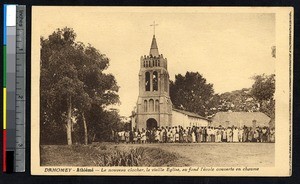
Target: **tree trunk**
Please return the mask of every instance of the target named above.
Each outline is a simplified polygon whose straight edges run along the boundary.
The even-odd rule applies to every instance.
[[[87,145],[88,143],[88,134],[86,121],[84,113],[82,113],[83,122],[84,128],[84,144]]]
[[[72,145],[72,118],[71,120],[72,113],[71,115],[72,108],[71,97],[69,97],[68,105],[67,120],[67,143],[68,145]]]

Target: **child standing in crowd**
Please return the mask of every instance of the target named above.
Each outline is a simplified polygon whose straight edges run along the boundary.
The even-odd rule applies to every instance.
[[[175,142],[178,143],[179,141],[179,133],[176,129],[175,138]]]
[[[189,142],[187,140],[187,135],[186,130],[183,130],[183,142],[185,143]]]
[[[141,136],[141,142],[142,144],[146,143],[146,133],[144,129],[142,129]]]
[[[127,145],[130,141],[130,137],[129,139],[130,135],[129,131],[125,131],[125,135],[124,133],[125,137],[125,141]]]
[[[131,131],[130,129],[129,136],[129,142],[133,143],[133,139],[134,135],[132,134],[134,134],[132,129]]]
[[[125,141],[125,131],[121,131],[120,133],[119,131],[119,135],[121,143],[124,143]]]
[[[141,141],[141,133],[138,129],[137,136],[137,143],[139,143],[140,145]]]
[[[138,133],[139,132],[135,131],[133,133],[133,143],[136,144],[137,142]]]
[[[163,136],[163,142],[166,143],[167,143],[167,129],[168,128],[164,129]]]
[[[253,141],[253,137],[254,133],[252,129],[252,127],[250,127],[248,134],[248,142],[252,142]]]
[[[155,130],[153,129],[154,130],[150,130],[150,143],[154,143],[155,141]]]
[[[262,132],[262,142],[267,142],[267,128],[265,127],[263,127]]]
[[[156,129],[158,130],[155,130],[154,135],[155,133],[155,141],[156,143],[160,142],[160,129]]]
[[[146,136],[146,141],[144,142],[149,143],[150,131],[151,130],[146,130],[145,134]]]
[[[225,128],[223,128],[221,132],[222,136],[222,142],[227,142],[227,132],[226,134],[227,129]]]
[[[172,143],[172,137],[173,137],[171,129],[169,127],[168,136],[167,134],[168,138],[168,143]]]
[[[183,131],[182,127],[180,127],[179,132],[179,142],[182,143],[183,141]]]
[[[257,138],[259,139],[258,142],[263,142],[263,137],[262,128],[261,127],[257,127],[259,128],[257,129],[259,137]]]

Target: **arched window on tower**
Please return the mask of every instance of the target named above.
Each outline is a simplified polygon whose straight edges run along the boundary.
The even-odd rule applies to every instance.
[[[151,99],[149,101],[149,111],[152,112],[154,111],[154,101],[155,100]]]
[[[159,72],[155,71],[153,73],[153,91],[158,91],[158,73]]]
[[[159,112],[159,100],[155,100],[155,112]]]
[[[144,100],[144,112],[147,112],[147,107],[148,103],[147,105],[147,100]]]
[[[160,66],[160,62],[159,59],[157,65]]]
[[[143,64],[144,68],[146,66],[145,62],[144,60]]]
[[[150,74],[151,73],[147,72],[145,74],[145,91],[150,91]]]

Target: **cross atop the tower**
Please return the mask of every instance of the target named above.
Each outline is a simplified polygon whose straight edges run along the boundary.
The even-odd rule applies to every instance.
[[[155,35],[155,26],[159,26],[158,25],[157,23],[156,25],[154,20],[153,24],[152,24],[149,26],[153,26],[153,35]]]

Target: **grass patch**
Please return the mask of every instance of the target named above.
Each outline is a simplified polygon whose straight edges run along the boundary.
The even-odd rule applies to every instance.
[[[143,147],[144,154],[143,155],[141,161],[141,165],[144,166],[153,166],[151,167],[160,166],[168,166],[172,163],[178,159],[178,157],[175,153],[171,153],[163,150],[159,148],[155,148]]]
[[[68,145],[46,145],[40,147],[41,155],[41,166],[168,166],[175,162],[178,158],[177,154],[168,152],[163,150],[159,148],[149,147],[126,147],[118,146],[111,144],[107,144],[80,145],[66,146]]]

